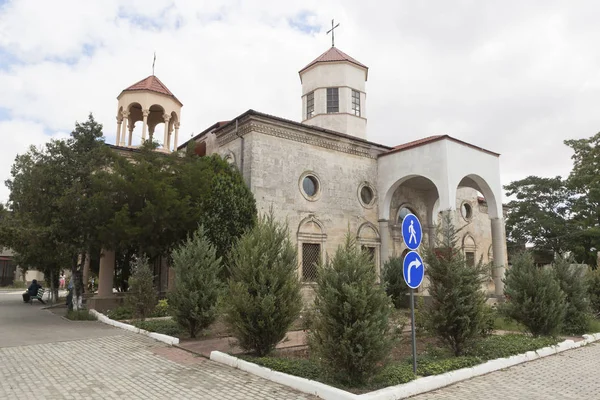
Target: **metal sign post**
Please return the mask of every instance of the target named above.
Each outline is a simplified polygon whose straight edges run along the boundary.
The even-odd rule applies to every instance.
[[[411,328],[412,340],[413,366],[413,371],[416,375],[417,366],[416,343],[416,335],[414,309],[414,290],[418,288],[422,283],[424,276],[424,264],[420,256],[416,250],[420,245],[422,238],[422,231],[420,223],[416,216],[412,214],[407,214],[402,223],[403,240],[406,245],[411,251],[405,257],[403,263],[403,276],[406,283],[410,289]]]

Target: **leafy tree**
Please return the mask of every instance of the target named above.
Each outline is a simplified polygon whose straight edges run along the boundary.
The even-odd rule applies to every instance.
[[[499,308],[504,314],[525,326],[534,336],[547,335],[556,335],[562,327],[566,310],[566,297],[552,270],[535,266],[531,253],[524,252],[515,256],[511,268],[506,271],[504,292],[506,297],[506,302]]]
[[[189,331],[190,337],[195,338],[197,333],[211,324],[217,317],[217,302],[224,286],[219,277],[220,270],[222,269],[221,258],[217,258],[215,248],[207,239],[202,225],[188,240],[172,252],[173,267],[175,271],[175,289],[168,294],[170,308],[173,312],[174,319],[183,327]]]
[[[383,279],[385,286],[386,294],[391,297],[394,306],[398,309],[403,306],[405,298],[408,293],[409,289],[403,277],[403,257],[394,257],[386,261],[383,268]]]
[[[573,258],[558,256],[553,262],[552,267],[561,289],[565,293],[566,311],[563,332],[570,334],[581,334],[586,333],[589,327],[590,319],[590,308],[588,296],[588,283],[586,279],[586,265],[575,265]]]
[[[467,264],[464,254],[457,245],[457,233],[452,221],[452,215],[448,212],[444,212],[436,250],[427,250],[425,259],[430,280],[429,291],[431,298],[431,304],[425,309],[425,323],[427,331],[432,332],[458,356],[462,355],[468,346],[485,331],[488,317],[485,307],[486,297],[482,287],[487,278],[489,271],[489,266],[483,264],[481,260],[473,267]]]
[[[314,302],[315,317],[309,345],[325,368],[339,381],[350,384],[360,384],[365,382],[377,372],[389,353],[391,344],[389,319],[391,310],[391,303],[381,286],[375,285],[376,275],[374,266],[368,254],[358,247],[355,240],[348,234],[344,245],[338,248],[332,260],[319,267],[315,303]]]
[[[600,269],[596,268],[595,270],[591,269],[588,270],[587,278],[588,284],[588,295],[590,300],[590,304],[591,310],[595,317],[600,317]]]
[[[302,299],[300,291],[300,283],[298,277],[296,251],[289,239],[287,226],[276,222],[272,210],[269,215],[262,216],[254,227],[240,238],[233,247],[228,261],[229,275],[228,291],[225,301],[226,319],[242,349],[254,351],[259,357],[269,354],[284,337],[290,326],[299,315],[302,307]]]
[[[506,229],[508,240],[513,244],[520,245],[533,244],[536,249],[561,254],[570,248],[569,233],[571,229],[568,225],[570,204],[569,203],[570,193],[566,186],[566,182],[559,176],[552,178],[545,178],[530,176],[524,179],[512,182],[504,187],[507,191],[507,196],[513,196],[517,198],[508,203],[508,216],[506,222]]]
[[[574,223],[577,228],[572,234],[573,241],[575,245],[573,249],[577,259],[589,265],[596,265],[597,253],[600,249],[600,133],[586,139],[566,140],[564,143],[573,149],[574,153],[572,157],[573,167],[568,179],[568,187],[575,192],[572,202],[572,207],[574,215]]]
[[[129,293],[126,299],[127,306],[132,310],[135,317],[144,321],[146,317],[150,315],[156,305],[157,301],[156,291],[153,285],[153,281],[154,277],[146,257],[137,257],[133,262],[133,273],[130,279]]]

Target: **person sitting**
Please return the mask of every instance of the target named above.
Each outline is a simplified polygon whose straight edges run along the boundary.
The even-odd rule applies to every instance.
[[[37,298],[38,290],[43,287],[42,286],[38,284],[37,280],[35,279],[34,278],[30,286],[28,287],[27,292],[23,293],[23,301],[27,303],[28,302],[29,302],[31,298]],[[42,299],[38,298],[38,299],[42,304],[46,304],[45,303]]]

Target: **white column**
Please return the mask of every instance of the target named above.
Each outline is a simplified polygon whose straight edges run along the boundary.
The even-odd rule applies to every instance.
[[[163,116],[165,125],[164,136],[163,144],[162,148],[165,149],[167,149],[168,144],[169,126],[170,115],[168,114],[164,114]]]
[[[98,291],[98,296],[111,296],[113,293],[113,283],[115,263],[115,252],[113,251],[103,249],[101,253],[100,263],[99,268]]]
[[[142,136],[142,142],[145,142],[146,140],[147,126],[147,121],[150,111],[149,109],[145,109],[141,112],[143,113],[143,117]]]
[[[125,140],[127,132],[127,123],[129,115],[129,112],[125,111],[123,111],[123,118],[122,129],[119,146],[125,147]]]
[[[389,248],[390,242],[389,227],[388,229],[389,224],[389,220],[379,220],[379,230],[381,242],[380,252],[381,250],[380,260],[382,266],[388,261],[389,257]]]
[[[131,120],[128,122],[129,126],[129,131],[128,142],[128,146],[132,147],[132,141],[133,135],[134,125]]]
[[[120,138],[121,131],[122,117],[117,116],[119,117],[116,117],[117,121],[116,140],[116,141],[115,145],[119,146]]]
[[[491,219],[492,242],[494,265],[492,272],[492,276],[495,286],[495,296],[503,296],[504,292],[504,284],[502,280],[504,278],[505,266],[504,241],[504,228],[502,219],[498,218]]]
[[[175,127],[174,138],[174,151],[176,151],[178,146],[178,135],[180,124],[178,121],[174,126]]]

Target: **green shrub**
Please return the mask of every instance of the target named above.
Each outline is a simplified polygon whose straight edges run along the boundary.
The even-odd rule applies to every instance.
[[[546,335],[554,335],[560,332],[563,323],[566,310],[565,295],[552,271],[535,266],[533,259],[530,253],[525,252],[517,255],[513,259],[513,265],[506,272],[504,292],[506,297],[506,302],[501,305],[499,309],[507,316],[522,324],[530,332],[535,336]]]
[[[333,378],[345,384],[356,385],[366,383],[377,371],[388,356],[391,345],[389,319],[392,305],[383,288],[375,283],[376,278],[374,266],[367,253],[360,250],[353,238],[348,234],[344,245],[340,246],[332,259],[323,266],[319,266],[315,302],[315,318],[309,341],[310,348]]]
[[[234,246],[229,258],[229,279],[227,295],[224,300],[227,323],[241,348],[255,352],[259,356],[264,356],[270,353],[285,336],[289,328],[299,315],[302,308],[302,300],[297,268],[296,250],[289,239],[287,226],[276,223],[272,210],[267,216],[262,216],[253,229],[244,234]]]
[[[83,309],[81,309],[76,311],[72,310],[68,311],[66,317],[67,319],[75,321],[94,321],[98,318],[94,315],[89,313],[89,310]]]
[[[507,335],[490,336],[478,341],[466,350],[465,354],[473,357],[477,357],[484,361],[499,358],[504,358],[549,346],[554,345],[558,343],[558,339],[550,337],[535,337],[519,334],[509,334]]]
[[[16,289],[24,289],[27,287],[25,281],[20,281],[16,280],[9,286]]]
[[[585,275],[586,271],[585,266],[579,265],[575,265],[573,259],[558,256],[554,261],[552,267],[561,289],[565,293],[566,309],[565,318],[562,332],[568,334],[582,334],[587,332],[590,324],[590,311],[588,295],[588,283]]]
[[[394,306],[398,309],[402,307],[405,302],[409,289],[403,277],[403,258],[399,257],[394,257],[385,262],[382,275],[385,286],[386,294],[391,297]]]
[[[119,306],[113,310],[109,310],[106,312],[106,316],[111,319],[116,320],[128,320],[133,318],[133,314],[132,309],[126,306]]]
[[[169,301],[174,318],[180,325],[188,330],[190,337],[195,338],[197,333],[214,322],[217,316],[217,302],[223,290],[223,284],[219,277],[222,268],[221,259],[216,257],[216,248],[207,240],[203,227],[199,227],[187,241],[172,252],[173,267],[175,271],[175,288],[168,295]]]
[[[290,358],[268,357],[254,357],[242,356],[241,358],[246,360],[273,370],[312,380],[323,380],[323,373],[319,365],[311,360]]]
[[[443,359],[428,359],[426,358],[418,360],[417,373],[418,375],[425,376],[436,375],[459,369],[466,368],[482,363],[482,361],[479,357],[471,356],[458,356],[460,357],[455,357]]]
[[[411,365],[404,363],[393,363],[395,364],[390,364],[381,369],[373,378],[372,383],[377,386],[384,387],[393,386],[409,382],[415,379],[415,376],[413,372],[412,363]]]
[[[168,300],[166,299],[163,299],[159,300],[154,310],[151,315],[153,316],[151,317],[165,317],[170,316]]]
[[[588,283],[588,293],[590,301],[591,311],[596,317],[600,317],[600,268],[596,268],[596,270],[589,269],[587,277]]]
[[[163,320],[154,320],[136,321],[133,323],[136,327],[152,332],[178,337],[182,335],[185,331],[176,321],[169,319],[165,319]]]
[[[482,284],[486,281],[489,268],[480,261],[475,266],[469,266],[462,251],[457,245],[457,237],[450,212],[443,213],[439,244],[436,249],[427,249],[426,254],[427,270],[430,282],[429,291],[431,298],[431,303],[425,310],[425,323],[427,331],[435,335],[454,352],[456,356],[462,355],[466,347],[486,331],[488,324],[489,317],[486,313],[486,297],[482,289]]]
[[[140,257],[135,259],[132,265],[133,272],[129,280],[129,290],[125,302],[127,307],[131,309],[134,317],[143,320],[150,315],[156,305],[156,301],[157,295],[153,283],[153,274],[148,263],[147,257]]]

